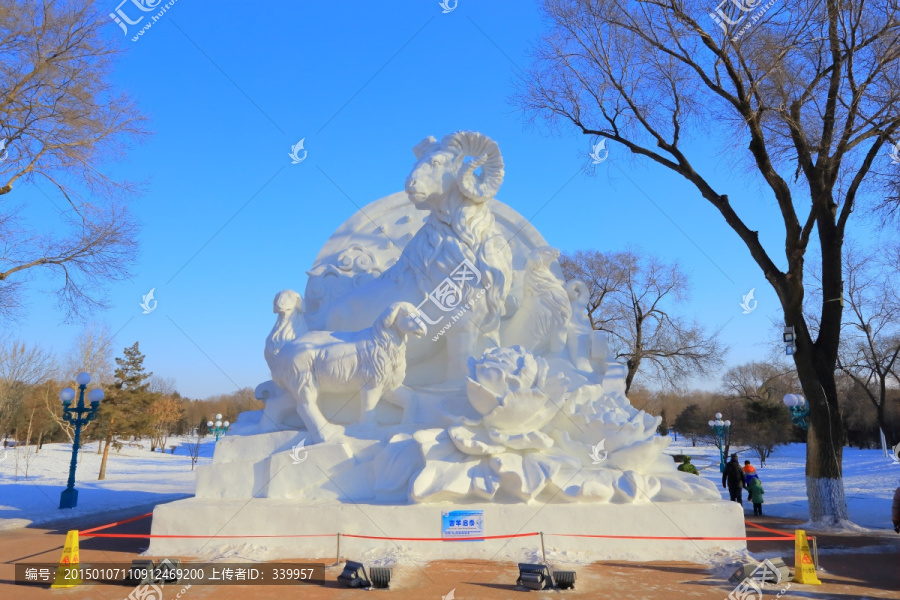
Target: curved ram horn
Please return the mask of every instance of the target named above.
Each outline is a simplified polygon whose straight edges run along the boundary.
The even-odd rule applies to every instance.
[[[504,167],[498,144],[481,133],[466,131],[462,131],[446,136],[442,141],[442,145],[463,155],[474,158],[460,170],[457,182],[462,193],[467,197],[476,202],[483,202],[495,196],[503,180],[504,174]],[[476,175],[475,170],[481,167],[481,175]]]
[[[425,138],[412,149],[417,160],[420,160],[433,146],[437,145],[437,139],[433,136],[429,136]]]

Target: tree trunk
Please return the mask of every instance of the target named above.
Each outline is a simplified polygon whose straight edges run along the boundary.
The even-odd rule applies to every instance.
[[[886,423],[885,406],[885,398],[886,390],[882,387],[882,399],[880,404],[876,408],[877,419],[878,425],[885,438],[886,443],[889,447],[893,447],[896,443],[890,430]]]
[[[42,440],[44,432],[43,433],[43,430],[39,432],[39,436],[38,436],[36,452],[40,451],[42,447]]]
[[[796,339],[796,350],[793,356],[802,390],[809,409],[807,438],[806,481],[809,504],[810,521],[827,525],[837,525],[849,520],[842,477],[842,456],[844,429],[838,403],[834,373],[836,362],[836,342],[833,352],[822,347],[827,345],[826,328],[835,326],[823,319],[818,340],[813,344],[805,322],[801,315],[795,314],[793,319],[787,318],[787,322],[795,327]],[[823,295],[826,302],[823,312],[827,319],[831,308],[826,303],[832,297],[827,292]],[[837,302],[833,302],[837,307],[838,328],[840,317],[840,307]]]
[[[106,468],[110,444],[113,436],[113,425],[114,419],[111,419],[107,435],[105,442],[98,480],[105,480]]]
[[[627,395],[629,391],[635,376],[639,368],[640,363],[640,359],[632,358],[626,361],[627,371],[625,381],[625,394]]]
[[[31,412],[29,419],[27,431],[25,441],[25,447],[29,446],[31,439],[33,420],[35,410],[34,408]]]

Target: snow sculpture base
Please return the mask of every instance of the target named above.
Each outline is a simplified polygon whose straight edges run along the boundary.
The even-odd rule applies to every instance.
[[[736,503],[719,501],[624,504],[506,504],[488,503],[471,505],[425,504],[399,506],[339,503],[308,506],[287,500],[264,499],[240,500],[193,498],[156,506],[151,530],[154,535],[287,535],[336,533],[375,536],[440,538],[441,511],[457,509],[484,509],[485,536],[543,531],[549,560],[563,552],[576,561],[617,560],[690,560],[709,563],[718,552],[739,552],[747,547],[744,541],[648,540],[559,537],[545,534],[554,533],[638,536],[744,537],[743,511]],[[532,560],[540,555],[540,538],[532,537],[465,542],[371,540],[341,537],[341,558],[395,556],[401,563],[405,557],[426,560],[457,559]],[[151,538],[148,556],[202,556],[225,551],[255,559],[296,558],[320,558],[332,563],[336,552],[336,537],[305,538],[193,539],[171,538]]]

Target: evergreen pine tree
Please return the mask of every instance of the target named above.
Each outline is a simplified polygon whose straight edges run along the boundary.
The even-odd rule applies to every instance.
[[[109,446],[116,435],[125,435],[138,436],[148,434],[152,426],[153,416],[148,410],[155,397],[149,390],[149,379],[152,374],[145,372],[143,366],[144,356],[139,349],[139,343],[135,342],[131,347],[124,349],[123,356],[115,359],[117,366],[114,375],[115,380],[107,399],[102,404],[98,419],[100,426],[97,428],[106,434],[99,476],[102,481],[105,477]]]

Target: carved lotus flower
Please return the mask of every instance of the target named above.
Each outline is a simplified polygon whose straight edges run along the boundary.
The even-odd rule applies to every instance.
[[[483,417],[483,421],[486,426],[500,432],[511,433],[522,433],[535,432],[545,426],[559,410],[546,392],[548,365],[544,359],[535,357],[520,346],[508,348],[494,348],[486,351],[480,360],[469,359],[470,374],[467,380],[467,392],[470,403]]]

